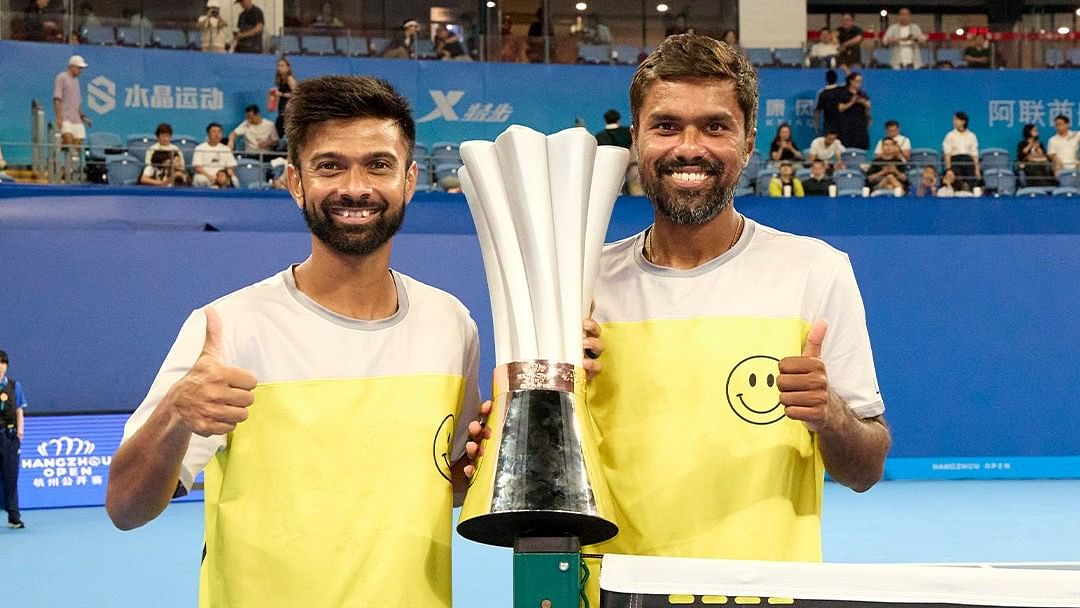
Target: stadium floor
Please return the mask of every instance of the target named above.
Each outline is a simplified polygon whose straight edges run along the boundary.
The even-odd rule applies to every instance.
[[[834,562],[1080,562],[1080,518],[1075,517],[1080,499],[1080,480],[1029,480],[1020,481],[885,481],[861,496],[829,482],[826,486],[823,531],[825,559]],[[86,608],[113,606],[168,608],[193,607],[196,603],[197,571],[201,547],[202,503],[173,504],[158,520],[136,531],[123,533],[113,529],[101,507],[25,511],[26,530],[0,529],[0,556],[10,567],[15,586],[6,590],[3,605],[12,608],[71,607]],[[455,537],[454,605],[472,608],[508,608],[511,602],[511,551],[486,547]]]

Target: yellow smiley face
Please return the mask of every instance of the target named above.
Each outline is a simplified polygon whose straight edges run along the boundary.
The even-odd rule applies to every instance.
[[[741,361],[733,368],[728,377],[726,387],[727,400],[734,413],[747,422],[759,425],[767,425],[784,418],[784,409],[779,399],[780,395],[777,383],[779,372],[779,359],[765,355],[750,356]]]

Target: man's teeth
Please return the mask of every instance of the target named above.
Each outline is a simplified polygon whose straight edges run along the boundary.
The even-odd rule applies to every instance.
[[[686,172],[673,172],[673,178],[683,181],[688,181],[699,182],[705,180],[707,176],[705,173],[697,172],[690,173]]]
[[[340,212],[343,217],[348,218],[352,218],[354,217],[363,219],[368,217],[375,212],[371,209],[363,209],[359,210],[353,209],[354,210],[345,209]]]

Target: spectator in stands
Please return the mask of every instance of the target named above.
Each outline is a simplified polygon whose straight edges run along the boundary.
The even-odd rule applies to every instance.
[[[206,0],[206,13],[200,16],[197,21],[197,25],[201,32],[201,49],[205,52],[223,53],[227,51],[229,31],[228,24],[225,19],[220,16],[221,0]]]
[[[945,136],[942,144],[944,167],[948,169],[952,168],[955,174],[970,186],[975,181],[981,179],[981,169],[979,163],[979,150],[977,136],[968,129],[969,118],[965,112],[959,111],[954,114],[953,123],[954,129]]]
[[[936,168],[930,164],[923,167],[920,181],[913,194],[918,197],[932,197],[937,195],[938,188],[937,183],[937,175]]]
[[[198,145],[195,150],[192,161],[194,174],[192,182],[193,186],[209,186],[216,181],[218,171],[223,170],[229,175],[230,179],[234,178],[237,161],[231,149],[221,141],[223,137],[223,129],[221,125],[215,122],[207,125],[207,141]]]
[[[794,169],[791,162],[785,160],[780,163],[779,168],[779,175],[775,176],[770,180],[769,187],[769,197],[804,197],[804,192],[801,180],[794,176]]]
[[[244,152],[250,154],[260,154],[272,152],[277,148],[279,138],[275,124],[263,119],[257,105],[252,104],[245,108],[245,119],[228,135],[227,146],[230,150],[234,150],[237,136],[244,136],[245,146]]]
[[[294,76],[291,64],[284,55],[277,60],[275,76],[275,86],[277,102],[277,109],[278,115],[275,121],[275,125],[279,139],[284,138],[284,118],[287,105],[298,85],[297,79]]]
[[[320,6],[319,13],[312,25],[313,27],[328,28],[342,28],[345,24],[335,14],[333,3],[325,0]]]
[[[867,183],[873,190],[884,189],[893,190],[898,187],[907,187],[907,165],[898,145],[892,138],[886,137],[882,143],[882,153],[874,158],[867,172]]]
[[[1029,123],[1023,126],[1021,141],[1017,145],[1017,160],[1019,172],[1025,177],[1025,184],[1029,186],[1050,187],[1057,185],[1053,163],[1047,154],[1041,142],[1037,126]]]
[[[828,196],[830,193],[830,186],[834,186],[834,181],[826,174],[826,164],[823,160],[815,159],[811,163],[810,170],[811,174],[808,178],[801,180],[803,189],[806,196]]]
[[[941,197],[952,197],[958,192],[971,192],[971,188],[967,182],[958,178],[954,170],[948,167],[942,176],[941,183],[936,192],[936,196]]]
[[[861,67],[861,45],[864,31],[856,24],[853,13],[843,13],[841,20],[841,27],[837,29],[837,37],[839,53],[837,59],[846,72],[853,68]]]
[[[786,122],[779,125],[775,136],[770,145],[770,159],[772,162],[789,161],[799,161],[803,160],[803,155],[801,151],[792,139],[792,131],[790,125]]]
[[[217,170],[213,184],[209,187],[213,189],[226,189],[234,187],[233,178],[228,171],[224,169]]]
[[[835,67],[836,58],[839,53],[839,49],[835,38],[831,30],[827,27],[820,30],[818,41],[813,44],[809,52],[811,66],[818,67]]]
[[[836,129],[828,129],[824,136],[818,137],[813,140],[810,146],[809,153],[809,159],[812,161],[819,161],[823,162],[827,169],[827,174],[832,174],[835,170],[844,168],[841,159],[841,155],[845,148],[839,139]]]
[[[63,17],[58,10],[50,6],[50,0],[31,0],[24,12],[22,30],[24,39],[30,41],[58,42],[63,40],[61,28]]]
[[[127,20],[130,27],[134,29],[140,30],[146,34],[146,42],[149,43],[149,35],[152,31],[154,26],[152,21],[144,15],[140,5],[135,7],[127,7],[123,9],[122,14],[123,18]]]
[[[964,59],[968,67],[975,68],[987,68],[991,67],[992,59],[992,50],[989,43],[983,35],[979,34],[975,36],[972,44],[965,48],[964,53]]]
[[[395,33],[390,42],[382,54],[383,58],[396,58],[407,59],[416,57],[416,42],[420,28],[419,22],[412,20],[408,20],[403,23],[400,31]]]
[[[86,126],[92,126],[92,121],[83,111],[81,105],[81,93],[78,78],[81,73],[88,65],[81,55],[72,55],[69,60],[67,69],[58,74],[54,83],[54,100],[55,124],[60,131],[64,148],[63,179],[70,181],[73,177],[73,168],[77,165],[83,142],[86,137]]]
[[[886,129],[884,137],[876,143],[873,153],[873,158],[881,155],[883,148],[883,143],[886,138],[894,139],[905,159],[910,159],[912,148],[910,139],[900,133],[900,125],[898,121],[894,119],[889,119],[885,124]]]
[[[162,187],[170,187],[176,185],[185,185],[187,181],[182,164],[182,156],[179,152],[170,150],[155,150],[151,155],[139,178],[138,184]]]
[[[665,15],[665,37],[680,34],[686,33],[687,29],[686,15],[682,13],[672,16]],[[725,37],[720,38],[722,41],[727,42],[725,33]]]
[[[863,80],[861,73],[852,72],[847,75],[845,87],[839,89],[838,100],[839,121],[837,127],[838,136],[845,147],[869,150],[869,127],[871,103],[868,95],[860,88]]]
[[[461,193],[462,191],[459,178],[455,175],[449,174],[441,178],[439,182],[439,186],[441,190],[447,193]]]
[[[527,56],[529,61],[533,63],[543,62],[545,55],[545,37],[544,28],[545,16],[543,8],[541,7],[536,10],[536,18],[530,25],[527,33],[528,39]],[[553,55],[555,51],[555,39],[554,24],[549,20],[546,35],[549,52]]]
[[[907,8],[901,8],[898,13],[898,22],[890,25],[884,34],[882,41],[883,45],[891,48],[890,64],[893,69],[913,68],[917,69],[922,67],[920,45],[926,43],[928,39],[921,29],[919,25],[911,22],[911,11]]]
[[[1055,176],[1063,170],[1070,170],[1078,168],[1078,147],[1080,147],[1080,131],[1070,131],[1070,118],[1063,114],[1057,116],[1054,121],[1056,133],[1048,140],[1047,154],[1053,163]]]
[[[732,29],[729,29],[725,31],[720,39],[723,42],[736,49],[740,48],[738,38],[736,31]],[[697,33],[689,30],[694,30],[694,28],[690,27],[685,29],[687,29],[687,33]]]
[[[632,138],[631,131],[628,127],[620,125],[621,115],[616,109],[610,109],[604,113],[605,126],[603,130],[596,133],[595,136],[599,145],[614,145],[630,149],[632,144]]]
[[[82,29],[86,27],[96,27],[101,25],[101,20],[94,12],[92,4],[88,0],[84,0],[79,3],[77,13],[78,17],[74,29],[74,33],[81,36]]]
[[[445,26],[440,26],[436,34],[436,42],[434,48],[434,53],[439,59],[446,60],[468,61],[471,59],[466,52],[464,46],[456,33]]]
[[[609,45],[612,41],[609,27],[601,22],[598,13],[591,13],[587,18],[580,30],[582,43],[597,45]]]
[[[838,75],[835,70],[830,69],[825,72],[826,86],[818,92],[815,106],[814,117],[815,132],[820,135],[830,130],[837,131],[839,122],[839,112],[838,105],[843,94],[837,83]]]
[[[233,38],[235,42],[235,52],[242,53],[261,53],[263,49],[263,34],[265,21],[262,10],[254,4],[253,0],[236,0],[241,4],[242,10],[238,18],[237,27],[233,34]]]
[[[173,132],[171,125],[167,123],[160,123],[155,130],[155,134],[157,141],[148,148],[145,155],[144,163],[148,165],[152,163],[152,155],[158,151],[168,151],[175,152],[179,159],[180,169],[185,170],[182,152],[175,144],[171,143],[171,139]]]

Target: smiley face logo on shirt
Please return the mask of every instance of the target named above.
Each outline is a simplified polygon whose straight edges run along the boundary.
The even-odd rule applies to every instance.
[[[451,467],[450,454],[452,449],[453,435],[455,428],[456,417],[452,414],[448,414],[442,421],[437,430],[433,440],[432,451],[432,455],[436,470],[446,481],[451,481]]]
[[[766,355],[756,355],[741,360],[731,371],[726,382],[726,398],[733,412],[743,420],[752,424],[761,425],[773,424],[784,417],[784,408],[780,402],[780,394],[777,384],[779,373],[779,359]]]

